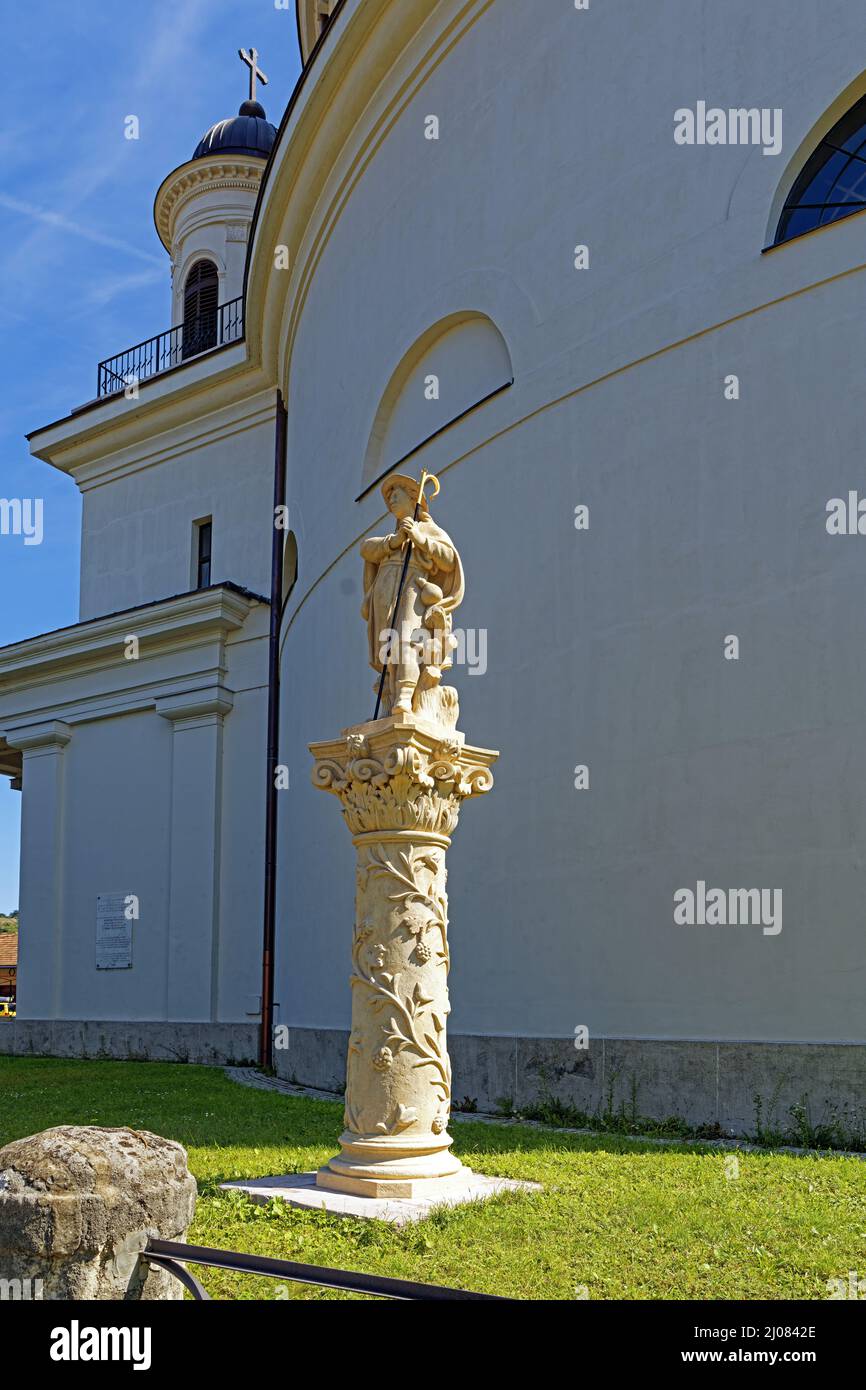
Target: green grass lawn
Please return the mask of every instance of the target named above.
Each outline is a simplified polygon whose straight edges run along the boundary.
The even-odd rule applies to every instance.
[[[201,1244],[525,1298],[568,1299],[701,1299],[827,1298],[826,1281],[854,1269],[866,1276],[866,1162],[846,1157],[799,1157],[766,1152],[738,1154],[739,1178],[727,1177],[724,1153],[691,1144],[661,1147],[612,1136],[586,1137],[522,1127],[465,1122],[453,1125],[456,1150],[464,1161],[481,1172],[541,1182],[543,1194],[502,1194],[485,1204],[437,1213],[424,1222],[399,1230],[378,1222],[296,1210],[276,1201],[263,1208],[217,1188],[226,1179],[315,1169],[335,1151],[342,1106],[243,1088],[215,1069],[187,1065],[6,1058],[0,1058],[0,1143],[62,1123],[141,1127],[184,1143],[200,1190],[197,1214],[188,1239]],[[197,1270],[214,1299],[336,1298],[342,1295],[259,1278]]]

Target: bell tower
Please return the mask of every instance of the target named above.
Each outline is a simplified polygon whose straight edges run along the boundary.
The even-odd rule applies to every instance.
[[[249,93],[235,116],[217,122],[206,131],[189,160],[167,176],[156,194],[153,217],[160,238],[171,259],[172,283],[171,325],[195,323],[196,342],[190,336],[190,354],[210,345],[197,339],[216,330],[216,316],[221,306],[234,306],[242,294],[248,236],[262,175],[277,134],[257,96],[257,86],[269,81],[259,66],[257,49],[238,49],[238,56],[249,70]],[[241,323],[240,305],[225,312]]]

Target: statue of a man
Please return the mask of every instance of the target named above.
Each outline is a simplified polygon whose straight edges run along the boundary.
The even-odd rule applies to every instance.
[[[453,612],[464,597],[464,580],[461,559],[449,536],[431,518],[426,497],[419,498],[419,482],[405,475],[391,474],[380,488],[390,512],[397,519],[394,532],[384,537],[364,540],[360,547],[364,565],[364,602],[361,615],[367,620],[370,664],[376,672],[386,671],[382,697],[383,714],[431,709],[427,692],[435,690],[443,672],[451,666],[451,652],[456,643],[451,633]],[[403,588],[394,612],[407,550],[412,545]]]

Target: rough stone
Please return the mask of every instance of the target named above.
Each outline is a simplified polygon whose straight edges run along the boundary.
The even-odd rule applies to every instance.
[[[139,1259],[149,1238],[183,1240],[195,1208],[196,1184],[187,1167],[187,1154],[181,1145],[148,1132],[122,1128],[61,1126],[12,1142],[0,1150],[0,1278],[41,1281],[41,1296],[48,1300],[158,1300],[183,1298],[182,1286],[172,1275]]]

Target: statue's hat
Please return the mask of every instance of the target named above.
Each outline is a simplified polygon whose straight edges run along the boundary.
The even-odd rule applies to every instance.
[[[388,476],[381,485],[381,492],[388,506],[390,495],[395,488],[400,487],[405,491],[410,499],[414,500],[418,498],[419,480],[403,474],[395,473]],[[425,496],[421,503],[420,510],[429,511],[428,500]]]

